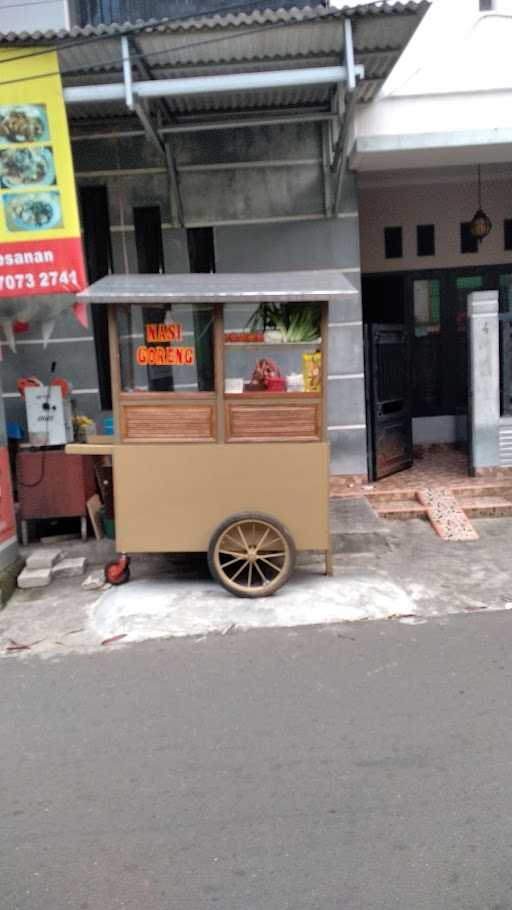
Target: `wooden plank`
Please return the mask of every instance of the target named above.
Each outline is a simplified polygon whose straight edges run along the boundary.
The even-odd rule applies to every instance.
[[[110,455],[114,452],[115,444],[112,442],[108,443],[100,443],[96,444],[92,442],[88,442],[86,443],[70,443],[65,446],[65,453],[71,455]],[[112,437],[107,437],[111,440],[112,440]]]
[[[110,353],[111,378],[112,392],[112,403],[114,427],[114,442],[120,442],[120,406],[119,402],[121,389],[120,362],[120,358],[116,319],[117,305],[109,308],[108,315],[109,343]]]
[[[321,403],[311,403],[300,405],[271,404],[256,406],[250,406],[245,404],[237,405],[229,403],[226,408],[226,431],[227,439],[239,441],[248,440],[254,441],[269,440],[320,440],[321,434]]]
[[[217,400],[217,415],[216,436],[217,442],[222,443],[225,441],[224,411],[223,403],[224,389],[224,325],[223,306],[217,303],[214,308],[214,381]]]
[[[151,440],[166,442],[171,442],[183,440],[196,441],[207,441],[215,438],[215,408],[209,404],[202,406],[197,405],[181,406],[167,405],[152,406],[148,405],[124,407],[122,413],[123,438],[126,442]]]
[[[102,539],[104,535],[100,514],[101,510],[101,501],[98,494],[94,494],[87,502],[87,510],[93,529],[96,540]]]
[[[321,303],[321,343],[320,347],[321,353],[321,404],[320,433],[322,441],[327,441],[327,417],[326,410],[328,379],[328,303]]]

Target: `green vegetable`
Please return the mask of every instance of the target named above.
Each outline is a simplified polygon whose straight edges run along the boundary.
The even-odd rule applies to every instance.
[[[292,343],[315,341],[320,337],[320,307],[319,303],[305,304],[265,304],[260,305],[247,323],[247,327],[251,332],[269,329],[280,331],[285,341]]]

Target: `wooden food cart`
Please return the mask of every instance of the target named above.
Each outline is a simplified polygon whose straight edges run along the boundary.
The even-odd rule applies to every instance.
[[[81,301],[108,306],[112,392],[115,434],[92,443],[67,445],[67,453],[112,456],[117,560],[106,565],[106,579],[117,585],[129,579],[129,553],[207,551],[211,574],[229,591],[237,596],[258,597],[273,594],[291,575],[297,549],[324,552],[328,574],[331,566],[328,508],[329,452],[326,429],[328,302],[353,295],[355,291],[340,271],[323,271],[247,274],[124,275],[104,277],[78,296]]]

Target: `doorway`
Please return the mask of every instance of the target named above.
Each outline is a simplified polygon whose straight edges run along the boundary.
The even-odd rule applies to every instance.
[[[467,297],[473,291],[500,288],[504,307],[508,308],[512,271],[511,266],[479,268],[432,270],[363,276],[362,284],[368,441],[368,469],[370,481],[375,481],[411,467],[414,459],[414,447],[449,446],[468,452],[468,382]]]

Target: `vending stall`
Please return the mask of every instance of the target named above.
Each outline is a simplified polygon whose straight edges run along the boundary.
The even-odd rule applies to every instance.
[[[129,579],[129,553],[207,551],[211,574],[231,593],[249,598],[272,594],[290,578],[298,549],[324,553],[327,573],[331,564],[328,507],[329,456],[326,427],[328,303],[354,295],[354,290],[341,271],[320,271],[249,274],[126,275],[104,277],[79,295],[78,301],[108,305],[109,314],[114,436],[66,446],[69,453],[112,456],[117,559],[106,567],[106,580],[118,585]]]

